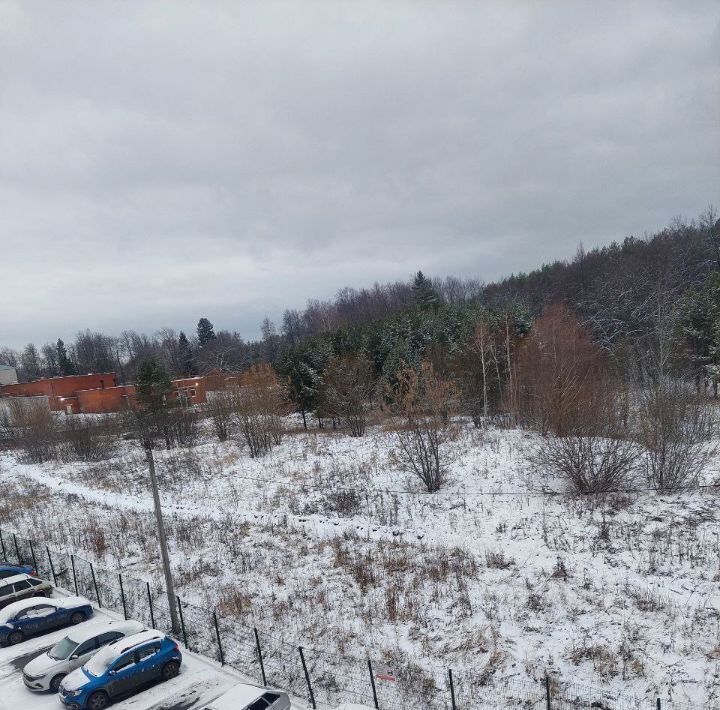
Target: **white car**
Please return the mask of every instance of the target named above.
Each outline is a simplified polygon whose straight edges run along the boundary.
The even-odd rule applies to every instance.
[[[33,691],[58,691],[61,682],[66,675],[85,664],[99,649],[121,638],[138,633],[144,629],[141,623],[131,620],[94,623],[76,628],[46,652],[29,662],[23,669],[23,679],[27,688]]]
[[[291,703],[287,694],[283,692],[255,686],[241,684],[234,687],[201,710],[291,710]]]

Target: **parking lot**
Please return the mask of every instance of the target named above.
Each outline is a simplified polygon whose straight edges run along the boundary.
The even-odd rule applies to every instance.
[[[165,683],[154,685],[129,698],[114,703],[111,708],[118,710],[194,710],[202,707],[245,679],[239,674],[223,668],[216,664],[183,649],[183,663],[179,676]],[[26,689],[22,676],[22,670],[25,664],[49,648],[68,633],[68,629],[61,629],[51,633],[27,640],[15,646],[0,648],[0,710],[61,710],[63,706],[57,694],[36,694]],[[92,620],[83,623],[89,624],[97,621],[117,619],[116,616],[96,610]],[[302,706],[292,706],[299,710]]]

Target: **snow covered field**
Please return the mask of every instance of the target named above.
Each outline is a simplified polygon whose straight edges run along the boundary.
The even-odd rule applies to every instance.
[[[523,431],[494,429],[481,432],[462,422],[452,447],[452,482],[438,494],[429,495],[392,464],[393,434],[377,426],[362,440],[331,432],[292,433],[265,459],[251,459],[241,445],[206,440],[194,448],[157,453],[175,575],[183,599],[210,607],[296,643],[397,666],[410,663],[426,669],[444,669],[539,683],[546,672],[562,680],[610,688],[627,695],[720,706],[720,494],[712,489],[664,495],[646,492],[580,499],[556,494],[563,486],[533,469],[527,458],[533,435]],[[10,453],[0,455],[0,523],[35,539],[70,548],[130,574],[159,577],[157,548],[142,451],[125,441],[109,462],[23,465]],[[720,480],[718,468],[707,472],[708,484]]]

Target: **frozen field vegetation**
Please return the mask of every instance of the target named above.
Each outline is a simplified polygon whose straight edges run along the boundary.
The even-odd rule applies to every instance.
[[[278,631],[292,641],[344,654],[433,667],[474,670],[488,676],[540,681],[545,673],[642,697],[667,697],[715,706],[720,700],[720,490],[709,488],[663,493],[650,490],[594,496],[568,495],[564,484],[530,463],[535,434],[512,428],[474,428],[470,421],[457,420],[452,435],[449,480],[439,493],[429,494],[396,465],[393,433],[378,423],[361,439],[328,430],[300,431],[289,417],[283,442],[262,458],[252,458],[238,442],[217,443],[208,427],[194,446],[155,452],[178,592],[184,599],[215,607],[259,628]],[[108,461],[22,464],[11,451],[0,455],[0,523],[31,537],[83,553],[129,573],[160,578],[159,557],[143,453],[135,442],[123,441]],[[704,484],[719,482],[717,463],[705,470]]]

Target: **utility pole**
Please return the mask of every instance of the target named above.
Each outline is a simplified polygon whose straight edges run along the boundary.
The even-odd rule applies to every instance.
[[[153,452],[153,442],[149,438],[144,441],[144,446],[149,472],[154,504],[154,509],[158,531],[159,542],[165,580],[172,630],[176,635],[181,631],[177,613],[177,604],[171,572],[169,555],[167,545],[167,540],[162,513]]]

